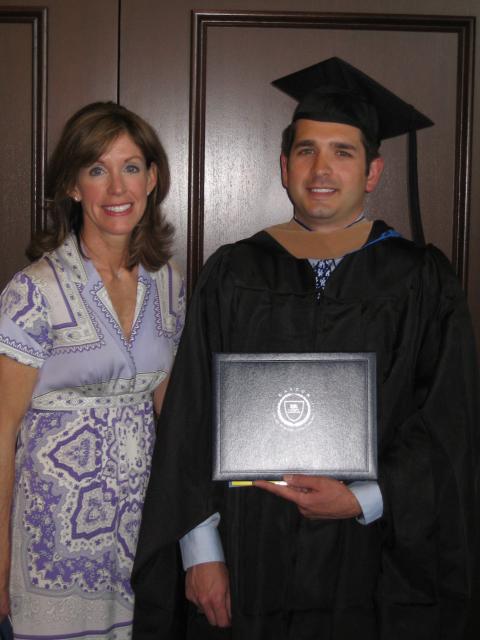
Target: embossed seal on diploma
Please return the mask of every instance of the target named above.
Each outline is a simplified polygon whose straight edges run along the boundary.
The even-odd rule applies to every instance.
[[[294,388],[277,395],[281,396],[276,404],[276,418],[279,424],[288,429],[299,429],[307,426],[313,421],[312,408],[312,404],[309,397],[311,395],[304,390],[295,389]]]

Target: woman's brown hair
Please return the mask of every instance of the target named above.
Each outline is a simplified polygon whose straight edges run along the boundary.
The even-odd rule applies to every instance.
[[[153,163],[157,170],[157,184],[148,197],[144,215],[131,234],[128,250],[127,268],[131,268],[140,263],[149,271],[156,271],[170,258],[173,235],[173,226],[165,220],[159,206],[166,196],[170,185],[170,176],[167,157],[154,129],[140,117],[126,108],[112,102],[95,102],[80,109],[68,120],[49,162],[45,188],[47,200],[47,228],[35,235],[27,249],[27,255],[32,261],[59,247],[69,233],[74,232],[79,239],[83,222],[82,205],[74,201],[69,195],[74,187],[80,169],[93,164],[119,135],[127,133],[143,153],[148,169]]]

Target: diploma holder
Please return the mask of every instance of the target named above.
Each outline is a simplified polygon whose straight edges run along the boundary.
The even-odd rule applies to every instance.
[[[213,480],[231,481],[231,486],[244,486],[256,479],[279,480],[286,474],[324,475],[347,481],[377,478],[376,391],[376,357],[374,353],[306,353],[232,354],[216,353],[213,359],[213,398],[214,416],[213,449]]]

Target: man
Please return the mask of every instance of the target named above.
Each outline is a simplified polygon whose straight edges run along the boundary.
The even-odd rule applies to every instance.
[[[476,451],[476,388],[474,347],[467,308],[459,286],[445,257],[436,248],[415,246],[380,221],[364,221],[365,195],[377,187],[384,164],[378,153],[379,140],[432,124],[424,116],[347,63],[333,58],[275,83],[301,101],[284,135],[281,158],[282,180],[294,207],[294,220],[218,250],[204,268],[194,295],[161,418],[134,575],[137,603],[134,639],[181,637],[183,631],[171,581],[178,574],[175,541],[181,538],[187,597],[195,606],[188,611],[188,637],[251,640],[380,638],[384,640],[463,637],[470,596]],[[212,463],[211,353],[340,352],[376,352],[378,385],[378,483],[344,483],[328,477],[286,476],[286,487],[258,481],[257,488],[235,489],[211,481]],[[221,548],[215,541],[219,517]]]

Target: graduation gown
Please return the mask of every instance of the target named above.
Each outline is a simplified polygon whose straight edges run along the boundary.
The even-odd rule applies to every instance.
[[[401,640],[463,637],[471,590],[474,517],[474,484],[477,444],[477,401],[476,358],[469,315],[463,293],[447,259],[434,246],[418,247],[403,238],[390,238],[371,244],[389,229],[382,221],[376,221],[366,247],[344,257],[327,282],[323,295],[318,299],[309,260],[296,259],[266,232],[218,250],[207,262],[194,293],[159,424],[133,577],[136,600],[134,640],[182,637],[181,572],[176,540],[217,510],[221,513],[220,531],[230,572],[233,607],[233,629],[223,635],[192,633],[190,637],[231,637],[235,640],[275,640],[308,638]],[[365,527],[354,519],[313,521],[302,518],[294,505],[257,488],[235,489],[211,481],[212,455],[211,356],[212,352],[336,352],[373,352],[377,353],[379,482],[384,504],[384,517]]]

